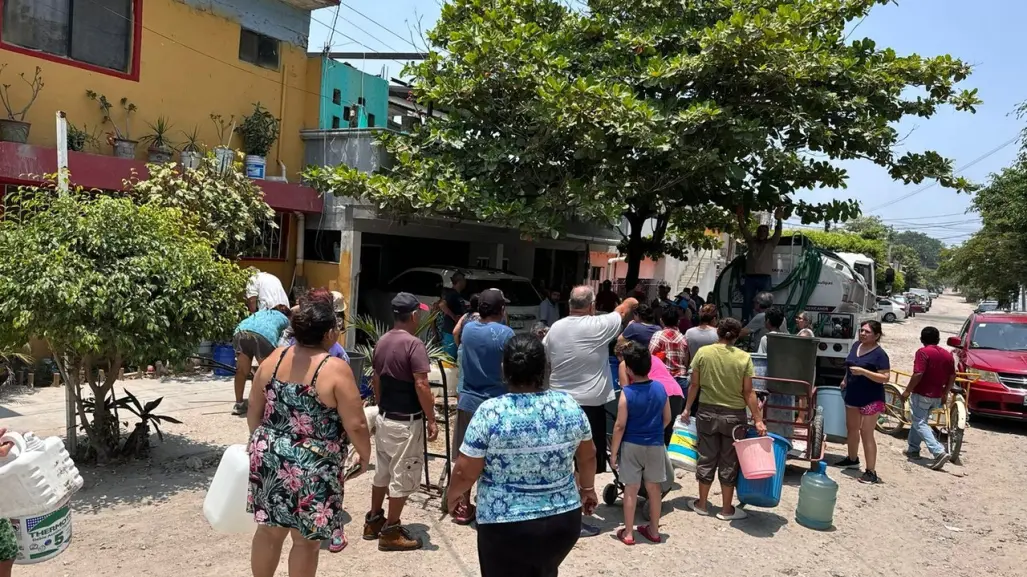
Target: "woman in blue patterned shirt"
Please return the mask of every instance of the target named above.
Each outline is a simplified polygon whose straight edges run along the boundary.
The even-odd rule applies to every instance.
[[[482,577],[555,576],[561,563],[576,543],[580,534],[582,513],[591,514],[598,501],[594,486],[596,452],[587,418],[575,400],[566,393],[544,389],[547,355],[542,342],[535,335],[520,335],[510,339],[504,347],[503,370],[510,393],[482,402],[469,423],[448,490],[450,512],[454,511],[460,502],[460,496],[478,481],[478,493],[476,517],[479,565]],[[575,462],[580,473],[579,485],[574,481]]]

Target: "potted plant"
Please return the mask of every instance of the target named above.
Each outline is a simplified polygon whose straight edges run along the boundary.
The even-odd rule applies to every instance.
[[[112,106],[106,97],[91,90],[87,90],[86,94],[89,99],[97,102],[103,114],[103,122],[112,124],[114,132],[110,134],[108,140],[113,147],[115,156],[119,158],[130,159],[135,159],[135,152],[138,141],[131,139],[130,134],[131,115],[137,110],[137,106],[123,97],[119,102],[120,106],[124,112],[124,131],[119,127],[112,115]]]
[[[18,113],[13,110],[11,98],[9,94],[10,84],[3,84],[0,88],[0,96],[7,113],[7,119],[0,119],[0,141],[23,143],[27,142],[31,124],[24,121],[28,111],[34,103],[39,93],[44,86],[41,75],[41,68],[37,67],[32,81],[28,80],[23,72],[18,76],[30,87],[31,95],[26,105]],[[6,62],[0,68],[0,75],[7,68]]]
[[[183,168],[191,170],[199,167],[202,161],[204,146],[200,140],[198,134],[198,127],[194,127],[191,132],[187,132],[181,131],[186,140],[181,152],[181,160]]]
[[[281,122],[258,102],[254,106],[252,114],[244,117],[243,121],[237,129],[244,141],[244,152],[246,153],[245,166],[247,176],[256,179],[264,179],[266,171],[266,157],[279,135]]]
[[[214,154],[221,172],[225,172],[233,166],[234,157],[234,153],[230,146],[231,140],[234,134],[236,121],[233,115],[226,120],[219,114],[211,113],[210,118],[215,126],[219,144],[214,149]]]
[[[88,127],[85,123],[81,129],[73,124],[69,123],[67,132],[68,138],[68,144],[69,150],[79,152],[84,152],[89,145],[95,148],[99,148],[99,140],[95,130],[89,132]]]
[[[152,163],[166,163],[171,161],[173,157],[174,145],[169,136],[172,125],[165,116],[159,116],[155,124],[147,122],[151,132],[141,138],[141,141],[149,143],[148,150],[148,160]]]

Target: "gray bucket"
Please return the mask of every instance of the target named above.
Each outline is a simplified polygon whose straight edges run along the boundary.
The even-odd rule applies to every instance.
[[[363,375],[364,367],[367,359],[365,355],[355,351],[347,350],[346,352],[350,360],[350,366],[355,378],[359,381]]]

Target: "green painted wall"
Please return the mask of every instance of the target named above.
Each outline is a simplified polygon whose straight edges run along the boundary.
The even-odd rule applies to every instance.
[[[321,100],[320,129],[332,129],[335,119],[338,119],[338,128],[349,128],[345,113],[347,108],[358,117],[358,128],[369,128],[373,117],[373,127],[386,127],[388,110],[388,80],[368,74],[346,64],[330,59],[324,59],[322,66]],[[337,104],[333,100],[336,90],[340,92]],[[358,98],[364,98],[364,104],[360,106]]]

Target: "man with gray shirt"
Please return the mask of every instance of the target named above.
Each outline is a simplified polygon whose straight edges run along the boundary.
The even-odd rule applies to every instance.
[[[761,292],[754,298],[755,309],[756,313],[749,322],[742,330],[739,338],[742,339],[749,337],[750,341],[749,351],[755,353],[762,337],[766,332],[766,311],[773,307],[773,294],[769,292]]]
[[[740,231],[746,243],[745,270],[744,283],[742,289],[743,296],[742,311],[742,323],[751,320],[754,298],[758,293],[768,291],[772,288],[771,276],[773,271],[773,253],[779,242],[782,231],[782,212],[779,208],[775,213],[776,224],[773,236],[769,236],[769,227],[761,224],[757,229],[755,237],[750,233],[747,225],[745,212],[743,207],[739,206],[736,212]]]

